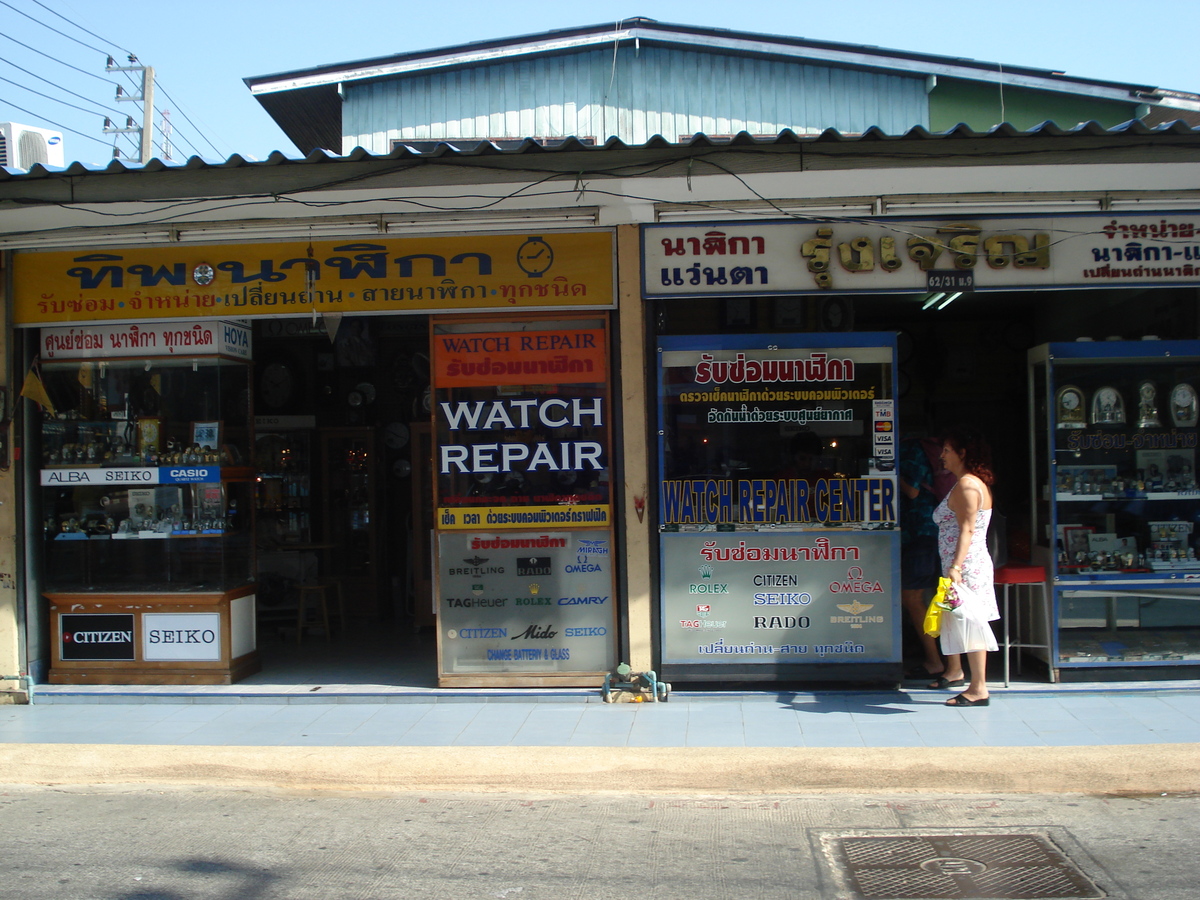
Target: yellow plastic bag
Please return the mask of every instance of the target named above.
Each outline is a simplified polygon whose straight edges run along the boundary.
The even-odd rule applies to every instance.
[[[945,610],[949,608],[944,602],[947,592],[951,589],[952,583],[950,579],[945,577],[940,577],[937,590],[928,607],[923,624],[924,633],[935,638],[940,636],[942,616]]]

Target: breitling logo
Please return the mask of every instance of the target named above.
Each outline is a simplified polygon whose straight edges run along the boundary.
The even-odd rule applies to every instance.
[[[864,604],[855,599],[852,603],[846,604],[836,604],[838,608],[852,615],[859,615],[873,608],[874,604]]]
[[[473,566],[478,567],[489,560],[486,558],[481,558],[477,556],[476,557],[467,559],[463,559],[463,562]]]

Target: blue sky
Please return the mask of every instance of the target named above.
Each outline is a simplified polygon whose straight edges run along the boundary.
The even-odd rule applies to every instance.
[[[1190,47],[1200,29],[1200,0],[1164,0],[1139,6],[1113,0],[1044,0],[1021,3],[914,3],[909,0],[721,0],[647,0],[577,4],[554,0],[431,2],[427,0],[357,0],[338,4],[308,0],[207,0],[193,4],[173,0],[0,0],[0,119],[64,131],[68,159],[102,164],[111,159],[113,137],[101,134],[102,116],[140,115],[132,103],[114,102],[115,86],[124,76],[104,73],[105,51],[131,51],[155,69],[160,89],[154,106],[170,110],[175,131],[172,158],[179,161],[195,154],[221,159],[233,153],[261,159],[273,150],[297,152],[249,93],[241,78],[332,63],[643,16],[667,22],[853,43],[1064,71],[1072,75],[1200,92],[1200,61]],[[129,156],[136,155],[132,143],[122,138]],[[156,156],[164,149],[156,137]]]

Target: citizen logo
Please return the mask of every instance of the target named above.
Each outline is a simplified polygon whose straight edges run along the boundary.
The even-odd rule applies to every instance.
[[[525,557],[517,559],[517,574],[522,577],[543,575],[547,575],[551,574],[551,557]]]
[[[65,643],[86,644],[98,644],[132,642],[134,634],[130,631],[78,631],[76,632],[64,632],[62,638]]]

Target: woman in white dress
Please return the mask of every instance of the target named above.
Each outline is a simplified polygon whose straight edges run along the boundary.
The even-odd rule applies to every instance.
[[[991,468],[991,453],[985,441],[975,434],[952,432],[944,437],[941,457],[944,467],[959,478],[955,486],[934,512],[933,517],[939,528],[939,549],[944,575],[963,588],[959,595],[963,602],[960,608],[942,615],[941,647],[946,662],[943,676],[934,686],[957,686],[965,683],[961,654],[967,653],[970,669],[970,681],[965,690],[948,701],[948,706],[988,706],[989,696],[986,680],[986,652],[997,650],[997,645],[989,623],[1000,617],[995,597],[993,564],[987,549],[986,538],[993,502],[991,488],[994,478]]]

